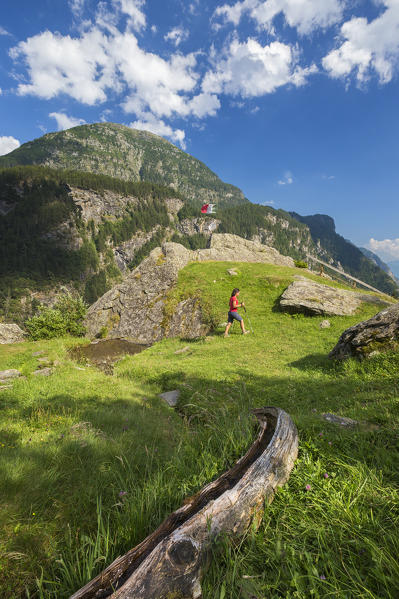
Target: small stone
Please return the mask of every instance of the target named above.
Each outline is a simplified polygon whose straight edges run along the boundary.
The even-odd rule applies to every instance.
[[[38,362],[49,362],[49,358],[47,357],[40,357],[39,359],[38,357]]]
[[[45,368],[44,368],[34,371],[32,374],[36,376],[44,376],[46,377],[51,375],[53,370],[52,369],[52,368],[47,367]]]
[[[40,356],[44,354],[44,353],[43,349],[42,351],[38,351],[33,353],[32,356],[35,357]]]
[[[368,354],[368,358],[370,358],[374,357],[378,355],[380,355],[381,352],[377,350],[375,350],[373,351]]]
[[[0,371],[0,380],[9,379],[17,378],[21,376],[21,372],[15,369],[7,369],[9,370]]]
[[[185,346],[185,347],[178,350],[173,353],[177,354],[182,354],[187,352],[191,350],[190,346]]]
[[[331,324],[329,320],[324,320],[319,324],[321,325],[319,325],[321,329],[330,328],[331,326]]]
[[[344,417],[339,416],[331,413],[324,413],[326,414],[322,414],[322,417],[328,422],[339,425],[343,427],[348,427],[348,428],[356,426],[359,424],[356,420],[350,418]]]
[[[227,272],[230,276],[238,276],[238,274],[235,269],[228,269]]]
[[[170,407],[175,407],[177,404],[178,400],[180,396],[180,390],[172,390],[174,391],[165,392],[159,395],[159,397],[167,402]]]

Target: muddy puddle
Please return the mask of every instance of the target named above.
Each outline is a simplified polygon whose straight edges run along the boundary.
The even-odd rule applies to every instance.
[[[125,355],[133,355],[141,352],[150,346],[135,343],[125,339],[111,339],[95,341],[88,345],[75,347],[70,350],[71,357],[79,362],[89,363],[99,368],[108,374],[112,374],[114,364]]]

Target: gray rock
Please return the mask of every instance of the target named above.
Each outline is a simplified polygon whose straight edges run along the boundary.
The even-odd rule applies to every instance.
[[[343,332],[336,345],[329,355],[330,358],[341,360],[351,357],[366,358],[372,355],[376,355],[375,352],[381,352],[399,349],[399,303],[394,305],[380,312],[376,315],[369,319],[349,328]]]
[[[0,344],[8,344],[20,342],[24,341],[25,334],[19,326],[15,324],[8,324],[0,323]]]
[[[330,328],[331,326],[331,324],[329,320],[324,320],[320,323],[319,327],[322,329],[326,328]]]
[[[237,274],[236,270],[232,269],[228,269],[227,271],[230,276],[238,276],[238,272]]]
[[[165,392],[159,395],[159,397],[167,402],[170,407],[176,407],[178,400],[180,396],[180,390],[172,390],[174,391]]]
[[[0,380],[4,381],[6,379],[12,379],[17,378],[21,376],[21,372],[19,370],[13,369],[7,369],[9,370],[0,371]]]
[[[326,414],[322,414],[322,416],[327,422],[349,428],[352,427],[357,426],[359,423],[355,420],[347,417],[343,417],[336,415],[332,413],[324,413]]]
[[[38,351],[36,352],[35,352],[31,355],[34,357],[40,356],[44,354],[44,351]]]
[[[208,261],[208,260],[221,261],[265,263],[294,267],[294,260],[290,257],[281,255],[278,251],[271,247],[255,241],[250,241],[233,234],[213,234],[211,240],[209,249],[197,250],[193,252],[194,258],[199,261]]]
[[[34,371],[32,374],[35,376],[40,376],[47,377],[51,375],[53,371],[53,369],[49,367],[45,368],[44,368]]]
[[[383,306],[384,305],[390,305],[377,296],[361,294],[356,292],[334,288],[329,286],[317,283],[305,277],[301,277],[291,283],[281,296],[280,305],[282,310],[292,313],[303,313],[313,315],[335,315],[342,316],[354,314],[356,310],[361,304],[366,296],[368,302]]]

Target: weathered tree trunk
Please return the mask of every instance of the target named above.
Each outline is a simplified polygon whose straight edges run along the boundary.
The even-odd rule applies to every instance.
[[[270,503],[273,499],[276,488],[287,481],[297,456],[298,444],[297,430],[288,414],[278,408],[267,407],[253,411],[261,424],[260,434],[248,451],[231,469],[209,484],[165,520],[156,531],[122,557],[117,558],[109,567],[69,599],[98,599],[108,597],[115,599],[195,599],[201,596],[200,582],[210,558],[212,548],[220,535],[225,534],[237,537],[243,535],[254,518],[259,522],[266,501]]]

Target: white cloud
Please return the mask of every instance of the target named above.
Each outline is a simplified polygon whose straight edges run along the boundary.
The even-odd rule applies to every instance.
[[[343,8],[341,0],[243,0],[231,5],[224,5],[217,8],[214,14],[217,17],[221,17],[226,22],[232,22],[236,27],[245,13],[249,13],[250,17],[255,20],[259,28],[265,29],[271,31],[274,18],[282,13],[287,24],[292,27],[296,28],[301,35],[306,35],[319,28],[325,28],[341,21]]]
[[[72,12],[75,17],[79,17],[82,15],[84,7],[85,0],[69,0],[69,4]]]
[[[0,155],[4,155],[14,150],[20,146],[20,141],[11,136],[0,136]]]
[[[81,102],[91,105],[106,100],[105,88],[115,84],[113,71],[110,64],[108,38],[97,29],[93,29],[78,38],[74,38],[47,31],[27,39],[11,49],[10,54],[14,60],[22,59],[27,66],[30,82],[19,84],[18,89],[19,95],[26,95],[30,94],[45,99],[49,99],[63,93]]]
[[[189,36],[189,31],[181,27],[175,27],[169,31],[164,37],[164,41],[169,41],[177,47],[183,42],[187,40]]]
[[[277,184],[280,185],[291,185],[293,182],[293,177],[291,172],[289,171],[288,171],[284,174],[284,178],[279,180],[278,180]]]
[[[379,241],[371,237],[368,244],[368,248],[380,256],[384,260],[392,260],[399,259],[399,238],[393,239],[387,239]]]
[[[135,35],[129,31],[122,33],[111,26],[107,34],[97,25],[75,38],[64,36],[47,31],[30,38],[14,47],[10,53],[14,61],[23,60],[27,67],[29,79],[27,83],[20,83],[17,90],[20,95],[30,94],[47,99],[53,98],[61,94],[66,94],[78,101],[91,105],[105,101],[109,93],[124,90],[124,99],[123,108],[128,113],[135,113],[140,119],[148,110],[158,118],[176,116],[187,117],[192,114],[201,118],[207,115],[214,115],[219,107],[219,102],[213,93],[196,93],[199,76],[195,69],[197,65],[195,54],[171,54],[167,60],[155,54],[141,49]]]
[[[158,30],[157,26],[156,25],[152,25],[151,28],[151,32],[154,34],[156,34]]]
[[[387,9],[375,19],[369,23],[366,18],[354,17],[343,25],[341,29],[341,45],[336,49],[330,52],[323,60],[323,65],[332,78],[348,78],[353,72],[359,84],[364,83],[374,71],[377,74],[381,83],[387,83],[392,79],[394,70],[399,58],[399,0],[381,0],[381,4]]]
[[[252,38],[241,44],[237,39],[233,40],[220,59],[216,61],[215,69],[207,73],[203,81],[202,87],[205,92],[212,93],[218,93],[222,92],[236,96],[249,97],[257,97],[273,92],[279,87],[289,84],[300,86],[305,84],[308,76],[317,70],[315,66],[303,68],[297,64],[297,53],[294,47],[278,42],[273,42],[269,45],[263,46]]]
[[[48,116],[56,120],[58,129],[59,131],[68,129],[80,125],[85,124],[86,120],[79,118],[71,117],[63,113],[52,112]]]
[[[185,133],[182,129],[177,129],[173,130],[171,126],[167,125],[163,120],[157,120],[152,114],[147,114],[143,120],[139,120],[132,122],[129,126],[136,129],[147,131],[149,131],[157,135],[169,138],[171,140],[177,143],[184,149],[186,148],[185,139]]]
[[[4,28],[0,25],[0,36],[11,36],[11,34]]]
[[[120,9],[122,13],[128,15],[130,25],[134,30],[139,31],[146,28],[146,17],[142,9],[145,4],[145,0],[112,0],[115,7]]]

